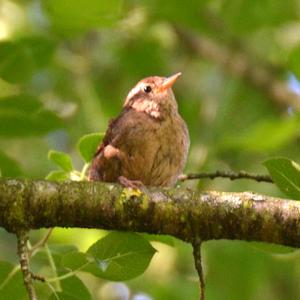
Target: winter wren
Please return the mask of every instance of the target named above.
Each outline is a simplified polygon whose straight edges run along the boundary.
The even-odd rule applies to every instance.
[[[125,186],[132,187],[136,187],[141,185],[152,186],[170,186],[174,185],[178,177],[182,172],[186,162],[189,146],[189,135],[187,127],[185,123],[179,114],[176,100],[171,87],[182,73],[178,73],[167,78],[155,76],[146,78],[140,81],[129,93],[124,104],[123,109],[118,117],[110,121],[107,131],[103,140],[96,152],[89,171],[89,179],[110,182],[119,182]]]

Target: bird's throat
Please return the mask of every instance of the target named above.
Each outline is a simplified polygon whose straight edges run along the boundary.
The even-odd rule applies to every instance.
[[[161,117],[161,112],[159,104],[153,101],[144,99],[142,100],[138,100],[134,102],[131,106],[134,109],[139,112],[143,112],[156,119],[162,118]]]

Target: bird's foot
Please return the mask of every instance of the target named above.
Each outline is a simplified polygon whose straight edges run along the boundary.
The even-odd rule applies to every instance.
[[[144,190],[145,188],[144,184],[141,181],[137,180],[131,180],[123,176],[119,176],[118,181],[119,179],[119,183],[125,187],[131,188],[134,189]]]

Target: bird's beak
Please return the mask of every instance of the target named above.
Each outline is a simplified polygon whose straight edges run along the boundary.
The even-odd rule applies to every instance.
[[[171,76],[166,78],[159,89],[159,91],[164,91],[166,90],[174,84],[177,79],[181,76],[181,72],[177,73]]]

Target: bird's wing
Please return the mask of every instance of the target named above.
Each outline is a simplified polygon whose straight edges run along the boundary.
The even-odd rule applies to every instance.
[[[100,154],[107,145],[109,145],[113,138],[113,127],[116,126],[117,123],[119,118],[122,116],[120,114],[120,116],[114,119],[112,119],[109,121],[108,128],[103,138],[101,143],[99,145],[94,155],[94,158]]]
[[[110,120],[106,133],[101,143],[98,147],[94,156],[89,172],[89,180],[116,181],[120,175],[122,160],[120,157],[112,157],[108,158],[104,156],[104,152],[105,148],[109,145],[119,149],[120,145],[125,142],[130,131],[131,124],[126,121],[129,119],[131,114],[130,109],[125,108],[118,117],[114,119]],[[123,156],[123,160],[126,160],[125,153]]]

